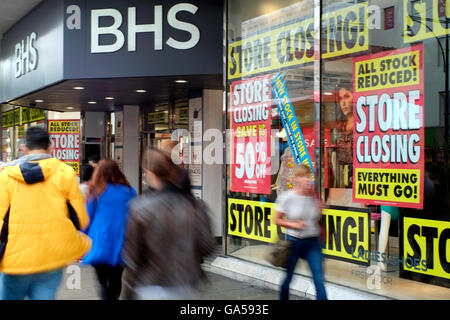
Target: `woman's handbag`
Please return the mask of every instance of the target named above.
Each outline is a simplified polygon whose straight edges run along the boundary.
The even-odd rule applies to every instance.
[[[274,266],[279,267],[285,268],[287,264],[289,258],[291,246],[291,242],[287,240],[281,239],[279,239],[276,243],[273,248],[269,253],[266,259]]]

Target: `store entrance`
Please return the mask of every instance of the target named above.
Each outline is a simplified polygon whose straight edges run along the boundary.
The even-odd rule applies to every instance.
[[[176,150],[172,150],[172,154],[177,154],[181,160],[180,167],[186,167],[185,163],[183,162],[185,146],[190,143],[186,137],[178,137],[173,133],[179,129],[189,130],[188,115],[188,98],[175,101],[162,103],[143,107],[142,117],[143,125],[140,134],[140,150],[141,190],[143,191],[148,187],[143,176],[142,167],[142,156],[146,150],[153,148],[161,148],[165,140],[173,140],[173,144]]]

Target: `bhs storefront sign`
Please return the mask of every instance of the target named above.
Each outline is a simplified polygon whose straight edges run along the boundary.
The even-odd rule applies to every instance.
[[[181,20],[177,18],[177,13],[186,12],[192,15],[196,14],[198,7],[189,3],[180,3],[172,6],[168,11],[166,17],[163,17],[163,5],[154,5],[153,12],[149,13],[148,18],[154,23],[142,24],[137,24],[136,20],[137,11],[137,7],[127,7],[127,39],[125,34],[119,28],[122,26],[124,18],[122,14],[119,10],[111,8],[101,9],[94,9],[90,11],[91,31],[90,53],[106,53],[115,52],[121,49],[127,40],[127,48],[129,52],[136,51],[136,38],[138,33],[153,33],[154,37],[154,50],[163,50],[163,33],[166,34],[163,29],[163,18],[166,18],[168,23],[172,28],[187,32],[190,36],[188,41],[179,41],[170,35],[164,43],[173,49],[184,50],[190,49],[196,46],[200,40],[200,30],[196,25]],[[79,6],[74,5],[68,6],[66,12],[68,16],[66,20],[66,27],[70,30],[79,30],[82,28],[81,21],[81,10]],[[100,40],[102,36],[114,37],[114,43],[102,44]],[[104,18],[114,22],[105,26],[101,26],[101,22]]]

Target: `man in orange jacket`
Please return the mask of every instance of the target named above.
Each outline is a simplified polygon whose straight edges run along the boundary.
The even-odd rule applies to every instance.
[[[89,220],[85,207],[84,198],[80,190],[75,173],[72,168],[51,156],[51,145],[48,133],[44,129],[37,127],[30,127],[26,134],[24,152],[25,156],[4,166],[0,173],[0,270],[1,274],[0,291],[0,300],[22,300],[27,297],[31,300],[53,300],[62,279],[62,271],[65,266],[83,256],[89,251],[91,244],[90,239],[79,231],[87,227]]]

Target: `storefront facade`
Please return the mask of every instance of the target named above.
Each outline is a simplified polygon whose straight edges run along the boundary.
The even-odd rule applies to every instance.
[[[224,242],[227,255],[269,267],[265,258],[271,246],[284,232],[274,224],[274,202],[279,195],[292,187],[292,170],[299,162],[312,166],[315,174],[315,188],[328,208],[321,213],[327,236],[324,247],[326,278],[329,282],[396,299],[450,299],[450,227],[448,138],[448,117],[449,103],[446,99],[448,68],[448,22],[450,3],[443,1],[273,1],[257,0],[249,2],[230,0],[227,5],[227,116],[226,123],[230,138],[227,147],[227,236]],[[296,274],[311,276],[305,262],[297,266]]]

